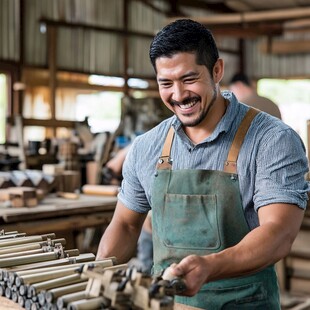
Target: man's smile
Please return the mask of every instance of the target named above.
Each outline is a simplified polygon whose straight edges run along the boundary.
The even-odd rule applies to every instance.
[[[197,96],[198,97],[194,97],[188,98],[186,99],[181,102],[176,102],[178,101],[171,100],[171,102],[170,102],[172,106],[178,106],[181,110],[185,110],[189,109],[193,107],[199,102],[200,102],[200,98]]]

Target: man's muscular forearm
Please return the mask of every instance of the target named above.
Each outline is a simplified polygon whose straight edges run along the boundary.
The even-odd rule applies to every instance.
[[[99,244],[97,255],[96,259],[100,259],[112,256],[116,257],[118,263],[127,263],[133,256],[135,254],[137,241],[139,237],[141,229],[145,216],[145,215],[137,213],[128,209],[119,202],[118,202],[113,218],[111,222],[106,230],[103,235]]]

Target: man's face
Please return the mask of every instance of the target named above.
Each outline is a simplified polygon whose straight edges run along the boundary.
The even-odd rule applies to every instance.
[[[193,53],[184,53],[186,52],[176,54],[171,57],[161,57],[156,60],[157,80],[159,87],[159,91],[161,98],[166,106],[173,112],[174,112],[184,126],[192,127],[201,124],[205,119],[217,96],[217,92],[215,83],[210,74],[206,66],[196,64],[196,55]]]

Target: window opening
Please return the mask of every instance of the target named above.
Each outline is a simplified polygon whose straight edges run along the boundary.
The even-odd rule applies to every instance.
[[[77,96],[76,105],[76,118],[78,121],[82,121],[86,118],[88,118],[88,122],[93,133],[104,132],[114,132],[120,124],[121,116],[121,100],[124,94],[113,92],[101,92],[93,94],[81,94]]]
[[[307,149],[309,148],[307,140],[308,133],[307,124],[310,119],[310,79],[303,80],[291,79],[287,80],[281,79],[260,79],[257,84],[257,90],[260,95],[267,97],[276,103],[279,107],[282,116],[282,120],[296,131],[302,139]]]

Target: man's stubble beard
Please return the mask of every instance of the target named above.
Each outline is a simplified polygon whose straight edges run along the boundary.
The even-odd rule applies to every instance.
[[[199,114],[197,119],[195,119],[192,121],[187,123],[183,121],[176,115],[179,120],[183,126],[188,127],[193,127],[199,125],[207,116],[209,112],[213,106],[216,100],[217,96],[217,90],[215,85],[213,85],[213,96],[207,109],[205,112],[203,111]]]

